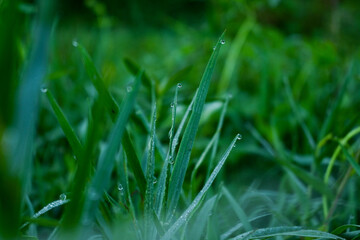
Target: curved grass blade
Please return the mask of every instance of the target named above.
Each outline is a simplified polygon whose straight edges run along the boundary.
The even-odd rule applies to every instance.
[[[327,184],[328,184],[330,178],[331,172],[337,158],[337,157],[340,153],[341,149],[341,145],[335,149],[335,150],[331,158],[326,170],[324,177],[324,183]],[[347,144],[347,143],[351,138],[360,133],[360,127],[357,127],[348,133],[345,137],[340,140],[340,143],[343,145]],[[328,209],[327,198],[325,195],[323,198],[323,208],[325,220],[327,218],[328,214]]]
[[[309,144],[312,149],[315,149],[315,142],[311,134],[309,129],[303,120],[299,112],[297,107],[293,96],[291,91],[289,82],[287,77],[284,77],[283,80],[285,86],[285,90],[291,107],[296,119],[300,125],[307,139]]]
[[[49,102],[60,125],[72,149],[77,159],[80,159],[83,149],[83,147],[75,132],[61,109],[56,100],[52,94],[49,90],[46,90],[46,95]]]
[[[218,196],[219,195],[215,195],[205,202],[203,206],[197,215],[195,220],[194,224],[190,230],[188,237],[189,236],[190,236],[192,240],[200,240],[203,233],[210,214],[213,209]]]
[[[230,236],[236,231],[243,227],[245,225],[241,222],[237,224],[224,233],[222,235],[221,233],[220,239],[223,240],[227,239]],[[272,214],[268,213],[266,214],[260,215],[256,217],[250,219],[249,222],[255,221],[264,217],[270,216]]]
[[[336,228],[336,229],[331,232],[333,234],[337,235],[342,233],[350,228],[360,228],[360,225],[352,224],[347,224]]]
[[[337,95],[336,99],[329,110],[326,118],[319,133],[318,139],[320,140],[323,139],[330,127],[330,125],[333,121],[335,117],[336,112],[338,109],[345,95],[345,91],[350,80],[352,76],[353,68],[353,63],[351,63],[345,77],[344,82],[341,87],[338,95]]]
[[[345,148],[343,144],[339,143],[346,158],[354,169],[356,173],[357,173],[359,177],[360,175],[360,166],[356,161],[350,154],[348,150]]]
[[[196,135],[201,114],[204,106],[212,75],[220,49],[222,40],[224,35],[224,32],[218,41],[207,65],[199,86],[198,92],[195,99],[192,113],[184,133],[175,162],[174,168],[171,176],[169,182],[169,187],[167,203],[167,213],[169,219],[174,214],[176,207],[178,203],[182,187],[189,161],[194,140]]]
[[[87,201],[85,207],[85,221],[91,221],[96,211],[98,203],[101,198],[103,192],[108,186],[110,180],[111,172],[113,168],[115,157],[120,145],[125,129],[127,123],[135,104],[136,97],[138,93],[140,87],[142,76],[142,71],[137,76],[133,90],[128,94],[123,102],[121,107],[121,111],[118,116],[113,129],[110,135],[108,140],[108,144],[107,148],[104,153],[99,160],[96,172],[92,180],[90,188],[88,192]]]
[[[249,231],[253,230],[252,225],[251,227],[250,221],[247,216],[243,209],[241,207],[225,186],[223,186],[222,189],[222,191],[233,209],[235,212],[238,218],[240,219],[244,226],[245,231]]]
[[[225,152],[210,176],[201,190],[190,205],[183,213],[168,230],[161,239],[162,240],[169,239],[179,230],[181,226],[188,222],[189,218],[197,208],[199,205],[201,201],[210,187],[224,164],[231,151],[234,147],[236,142],[239,138],[238,134],[233,140],[230,145]]]
[[[69,202],[71,200],[69,199],[61,199],[54,201],[48,204],[40,210],[34,214],[31,218],[31,220],[39,217],[49,211],[55,208],[63,205]],[[21,229],[28,225],[31,222],[26,222],[28,223],[24,223],[21,227]]]
[[[105,107],[108,108],[112,118],[115,119],[119,111],[119,106],[108,91],[95,66],[90,56],[86,50],[80,43],[74,41],[73,45],[80,51],[81,57],[85,67],[86,71],[89,76],[90,79],[98,92],[100,96],[102,96],[105,102]]]
[[[337,239],[344,239],[344,238],[325,232],[314,230],[306,230],[302,229],[302,227],[295,226],[293,227],[276,227],[259,229],[257,230],[244,233],[234,238],[231,239],[234,240],[239,240],[258,239],[262,239],[271,237],[282,236],[290,236],[303,237],[316,238]]]
[[[131,141],[128,130],[124,134],[122,144],[126,153],[126,155],[128,159],[128,163],[135,177],[135,178],[140,190],[140,194],[145,197],[146,185],[146,181],[144,173],[142,170],[139,159],[137,155],[134,147]]]
[[[109,92],[103,82],[91,58],[85,48],[80,44],[76,42],[76,44],[74,44],[79,50],[87,72],[100,97],[104,100],[104,104],[108,111],[110,115],[112,120],[115,121],[117,116],[119,112],[119,106]],[[146,183],[144,174],[138,166],[140,165],[139,159],[136,154],[132,143],[130,139],[130,135],[128,131],[124,132],[123,145],[128,158],[129,165],[133,172],[140,189],[142,197],[145,195]],[[144,123],[147,130],[150,131],[148,122]],[[142,74],[142,80],[147,78]],[[138,70],[135,74],[139,74]]]
[[[225,62],[224,69],[221,76],[220,81],[218,85],[218,94],[224,93],[228,88],[230,84],[231,80],[231,78],[234,74],[235,69],[238,62],[237,60],[240,54],[248,35],[254,26],[255,24],[254,19],[250,17],[243,23],[239,29],[235,38],[230,48]]]

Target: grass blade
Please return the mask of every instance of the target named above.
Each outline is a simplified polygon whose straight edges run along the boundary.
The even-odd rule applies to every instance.
[[[214,206],[217,199],[218,195],[215,195],[212,197],[204,203],[204,205],[199,212],[195,220],[195,223],[190,230],[189,235],[187,236],[191,237],[192,240],[200,240],[207,222],[210,214],[213,209]]]
[[[84,64],[86,71],[89,76],[89,77],[99,94],[104,100],[105,104],[104,104],[111,114],[112,119],[115,119],[119,111],[119,106],[108,91],[95,66],[90,56],[86,50],[81,44],[77,42],[73,42],[73,46],[77,48],[80,52],[82,60]]]
[[[222,73],[218,87],[218,94],[224,93],[228,88],[230,84],[231,80],[231,78],[234,74],[235,69],[238,62],[238,58],[240,54],[248,35],[254,26],[255,24],[254,19],[250,17],[243,23],[239,29],[231,46],[225,62],[224,69]]]
[[[346,158],[354,169],[356,173],[357,173],[359,177],[360,175],[360,166],[356,161],[350,154],[348,150],[347,150],[343,144],[339,143],[340,146]]]
[[[85,48],[81,44],[74,42],[74,46],[78,48],[80,52],[86,71],[90,78],[98,93],[103,100],[105,106],[114,122],[119,112],[119,106],[109,92],[103,82],[91,58]],[[143,196],[145,195],[146,183],[144,174],[139,167],[140,165],[139,159],[137,155],[131,140],[129,132],[126,130],[122,143],[128,158],[129,165],[133,172],[140,189],[141,195]],[[149,125],[148,123],[144,123],[147,130],[150,131]],[[146,79],[146,76],[142,75],[142,79]],[[134,74],[139,73],[139,70]]]
[[[212,75],[220,48],[222,44],[224,33],[223,33],[218,41],[207,65],[198,90],[194,104],[192,113],[184,133],[175,162],[174,168],[169,182],[169,189],[167,203],[168,209],[168,217],[170,218],[174,213],[179,200],[180,195],[187,168],[191,153],[191,151],[198,127],[199,122],[207,94],[209,88]]]
[[[309,144],[312,149],[315,149],[315,142],[307,126],[303,120],[299,112],[297,107],[293,96],[291,91],[289,82],[287,77],[284,77],[283,80],[285,86],[285,90],[291,107],[296,119],[300,125],[307,139]]]
[[[45,93],[50,104],[59,123],[71,147],[77,159],[80,159],[83,149],[83,147],[81,143],[63,112],[51,92],[50,92],[47,88]]]
[[[271,237],[282,236],[290,236],[303,237],[316,238],[337,239],[344,239],[340,237],[326,232],[325,232],[314,230],[304,230],[300,227],[296,226],[292,227],[276,227],[259,229],[257,230],[244,233],[234,238],[231,239],[234,240],[239,240],[258,239],[262,239]]]
[[[171,127],[169,133],[169,145],[167,155],[165,160],[163,166],[159,179],[159,182],[157,188],[156,201],[155,210],[157,215],[160,216],[161,215],[162,207],[165,196],[168,177],[169,164],[170,162],[171,165],[174,154],[175,149],[172,148],[175,130],[175,128],[177,103],[178,89],[182,86],[178,84],[175,90],[175,93],[174,100],[171,106],[172,114],[172,122]]]
[[[239,133],[233,140],[230,145],[225,152],[210,176],[201,190],[190,205],[183,213],[168,230],[161,239],[161,240],[170,239],[180,228],[182,226],[189,220],[189,218],[193,213],[199,205],[202,199],[203,198],[217,176],[225,162],[231,151],[234,147],[236,142],[239,138]]]
[[[318,140],[320,140],[324,138],[324,137],[327,133],[329,129],[331,124],[333,121],[335,117],[335,114],[341,103],[345,95],[345,91],[350,80],[352,76],[353,66],[352,62],[345,77],[344,82],[342,85],[338,95],[337,95],[336,99],[333,104],[329,110],[326,118],[319,133]]]
[[[128,94],[122,104],[121,111],[118,116],[113,129],[110,135],[108,140],[108,144],[107,148],[102,156],[99,160],[98,164],[97,169],[91,183],[91,186],[88,192],[87,201],[85,208],[85,221],[90,221],[93,217],[98,203],[101,198],[103,192],[108,186],[110,180],[111,172],[113,168],[115,157],[121,142],[124,131],[125,133],[125,128],[131,113],[134,107],[137,94],[139,90],[142,77],[142,71],[137,76],[133,90]]]
[[[237,216],[243,224],[246,231],[250,231],[253,230],[253,229],[248,218],[246,214],[239,204],[237,203],[235,199],[227,189],[224,185],[222,188],[222,191],[233,209],[235,212]]]
[[[151,134],[150,138],[148,155],[146,169],[146,183],[147,183],[146,187],[144,208],[145,226],[145,239],[152,239],[154,232],[154,225],[152,224],[153,216],[154,187],[155,181],[154,173],[155,161],[155,143],[156,109],[156,104],[154,104],[151,127]]]

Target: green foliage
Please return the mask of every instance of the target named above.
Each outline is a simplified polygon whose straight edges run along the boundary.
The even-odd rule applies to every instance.
[[[360,172],[359,81],[360,51],[356,40],[359,36],[356,11],[360,4],[343,1],[330,1],[324,8],[317,1],[235,0],[205,1],[197,2],[182,0],[162,4],[155,0],[149,8],[143,0],[123,3],[119,11],[117,1],[91,1],[72,3],[73,9],[83,14],[56,15],[51,1],[40,1],[36,4],[22,1],[0,1],[0,67],[2,75],[0,84],[0,239],[266,239],[359,239],[359,180]],[[58,2],[59,9],[66,9],[66,2]],[[225,32],[214,45],[214,41],[225,28]]]

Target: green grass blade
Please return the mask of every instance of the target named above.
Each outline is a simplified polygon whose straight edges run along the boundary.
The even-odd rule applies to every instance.
[[[149,146],[147,161],[146,170],[146,183],[147,183],[146,187],[144,208],[145,226],[145,239],[152,239],[154,231],[154,226],[152,221],[153,219],[153,214],[154,208],[153,204],[154,200],[154,189],[155,179],[154,175],[155,159],[155,143],[156,109],[156,103],[154,105],[151,123],[151,132]]]
[[[92,82],[101,98],[104,99],[104,104],[114,122],[119,112],[119,106],[109,92],[103,82],[91,58],[84,47],[80,44],[76,42],[74,46],[78,48],[80,52],[86,70]],[[123,140],[123,145],[129,161],[129,165],[133,172],[140,189],[142,196],[144,196],[146,187],[146,183],[144,174],[138,166],[140,165],[139,160],[134,149],[134,147],[131,141],[129,132],[126,130]],[[142,79],[146,79],[146,76],[142,75]],[[144,123],[146,127],[150,124]],[[139,74],[138,70],[135,74]],[[148,126],[148,132],[150,129]]]
[[[223,155],[215,168],[201,190],[190,205],[183,213],[168,230],[161,239],[162,240],[169,239],[179,230],[181,226],[188,222],[189,218],[197,208],[208,190],[211,186],[213,182],[223,166],[231,151],[234,147],[237,140],[239,140],[239,133],[233,140]]]
[[[345,77],[344,81],[334,103],[332,105],[328,112],[327,116],[323,124],[319,133],[318,140],[319,141],[324,138],[325,135],[327,134],[331,124],[333,121],[336,115],[336,111],[337,111],[345,95],[345,91],[350,80],[352,76],[353,69],[353,65],[352,62]]]
[[[177,104],[178,90],[182,86],[178,84],[175,90],[175,94],[173,102],[171,106],[172,118],[171,122],[172,120],[171,127],[169,133],[169,145],[167,155],[165,160],[163,166],[159,179],[157,187],[157,189],[155,207],[155,211],[158,216],[161,216],[162,209],[163,203],[165,197],[167,180],[168,180],[168,175],[169,165],[170,163],[171,165],[174,154],[175,149],[172,148],[175,130],[176,114]]]
[[[228,95],[225,100],[220,116],[220,117],[216,131],[217,133],[215,137],[214,135],[214,143],[211,154],[210,159],[208,166],[206,178],[208,178],[211,172],[211,170],[213,167],[215,157],[217,153],[218,146],[221,130],[223,126],[225,115],[227,111],[228,104],[229,102],[230,96]]]
[[[341,151],[341,146],[338,146],[333,153],[329,163],[326,170],[324,177],[324,183],[327,184],[328,184],[333,167],[337,158]],[[340,143],[343,145],[347,144],[348,141],[353,137],[360,133],[360,127],[356,127],[356,128],[349,132],[345,137],[340,140]],[[327,198],[325,195],[323,198],[323,205],[324,217],[327,218],[328,212]]]
[[[52,94],[47,88],[45,93],[50,104],[59,123],[77,159],[80,159],[83,149],[83,147],[74,130],[71,126],[65,115],[58,104],[56,100]]]
[[[191,153],[191,151],[198,127],[199,122],[207,94],[209,88],[212,75],[220,48],[222,44],[224,33],[223,33],[218,41],[207,65],[198,90],[194,104],[192,113],[184,133],[175,162],[174,168],[169,182],[169,188],[167,204],[168,208],[168,217],[174,214],[176,207],[178,203],[184,179]]]
[[[352,224],[347,224],[336,228],[336,229],[331,232],[333,234],[337,235],[343,233],[345,231],[346,231],[350,228],[360,228],[360,225]]]
[[[89,77],[99,94],[103,98],[105,102],[105,106],[109,111],[111,114],[111,118],[115,119],[117,115],[119,110],[119,106],[108,91],[93,62],[90,56],[86,50],[81,44],[77,42],[73,42],[73,44],[79,51],[87,73]]]
[[[248,217],[242,208],[237,202],[235,199],[225,186],[222,187],[222,193],[223,191],[224,195],[230,204],[232,208],[235,212],[238,218],[240,219],[244,226],[245,231],[249,231],[253,230],[253,229],[248,218]]]
[[[124,134],[122,143],[128,159],[128,163],[134,175],[140,190],[141,195],[145,197],[146,185],[146,181],[144,173],[142,170],[139,159],[137,155],[134,147],[131,141],[128,130]]]
[[[213,209],[218,196],[216,195],[215,195],[206,201],[201,209],[197,215],[193,225],[189,232],[189,238],[190,236],[192,240],[200,240],[203,233],[210,214]]]
[[[107,148],[104,153],[99,160],[96,172],[92,180],[90,188],[88,192],[87,200],[85,210],[85,220],[87,221],[92,219],[97,208],[98,203],[101,198],[103,192],[108,186],[110,180],[111,172],[113,168],[115,157],[120,145],[125,129],[127,123],[135,104],[136,97],[138,93],[140,87],[142,76],[142,71],[137,76],[133,90],[128,94],[123,102],[121,107],[121,111],[118,116],[114,126],[107,142],[108,144]]]
[[[243,23],[239,29],[231,46],[225,62],[224,69],[222,73],[218,87],[218,94],[221,94],[228,90],[232,77],[234,74],[236,67],[238,63],[238,58],[240,54],[248,35],[254,26],[255,24],[254,19],[250,17]]]
[[[299,112],[297,107],[293,96],[291,91],[289,82],[287,77],[284,77],[283,79],[285,87],[285,91],[287,95],[288,99],[289,102],[296,119],[300,125],[307,139],[309,144],[312,149],[315,149],[315,142],[311,134],[309,129],[303,120]]]
[[[314,230],[304,230],[300,227],[295,226],[293,227],[276,227],[259,229],[257,230],[244,233],[234,238],[231,239],[234,240],[240,240],[257,239],[261,239],[279,236],[292,236],[310,238],[316,238],[337,239],[345,239],[335,235],[325,232]]]
[[[134,61],[127,57],[123,60],[126,67],[132,75],[136,76],[141,69]],[[150,78],[146,72],[144,72],[143,77],[143,84],[150,89],[153,84],[152,80]]]
[[[359,177],[360,175],[360,166],[356,161],[353,156],[351,156],[349,152],[345,147],[343,144],[339,143],[340,146],[346,158],[349,162],[355,171],[358,175]]]
[[[234,232],[239,230],[240,228],[244,227],[244,224],[241,222],[237,224],[229,229],[229,230],[222,234],[221,235],[220,239],[223,240],[228,239]],[[250,219],[249,221],[251,221],[249,222],[255,221],[264,217],[270,216],[272,214],[266,213],[268,214],[263,214]]]

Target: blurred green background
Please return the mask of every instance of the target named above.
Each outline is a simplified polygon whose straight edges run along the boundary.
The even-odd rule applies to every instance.
[[[73,40],[83,44],[91,55],[106,84],[120,103],[128,85],[134,79],[125,66],[124,59],[129,59],[141,66],[156,83],[159,106],[157,129],[159,138],[166,144],[171,120],[170,106],[176,85],[179,81],[183,86],[179,93],[180,115],[194,94],[215,42],[224,30],[226,42],[220,54],[192,155],[190,169],[194,165],[214,132],[219,118],[222,101],[227,94],[232,95],[221,136],[220,154],[237,132],[242,133],[243,139],[237,145],[224,169],[222,179],[237,195],[249,188],[279,190],[281,168],[269,149],[282,150],[299,166],[310,171],[314,158],[315,146],[328,132],[341,138],[359,123],[360,85],[359,59],[360,19],[360,2],[348,0],[247,0],[166,0],[99,1],[93,0],[75,1],[67,0],[54,2],[48,1],[48,15],[45,21],[51,26],[48,61],[44,86],[52,90],[57,100],[80,137],[84,138],[84,128],[89,106],[88,100],[95,92],[86,74],[78,53],[74,50]],[[0,10],[5,21],[0,22],[1,71],[2,75],[0,92],[1,104],[0,135],[11,124],[16,90],[19,84],[19,77],[29,57],[34,36],[33,25],[40,11],[39,1],[10,1],[2,0],[0,4]],[[31,196],[34,206],[43,206],[67,190],[68,183],[75,171],[71,150],[45,98],[41,96],[35,143],[36,149]],[[321,179],[336,143],[328,143],[317,157],[322,164],[315,174]],[[329,126],[322,130],[329,111],[333,106],[343,87],[344,93]],[[139,102],[145,107],[146,115],[150,116],[149,96],[144,92]],[[343,176],[344,165],[334,173],[334,186],[337,178]],[[201,170],[197,184],[201,187],[206,167]],[[309,131],[310,137],[304,133],[304,124]],[[136,144],[140,149],[144,143],[139,140]],[[357,138],[352,144],[359,146]],[[355,180],[352,186],[356,186],[359,180]],[[345,81],[347,73],[350,79]]]

